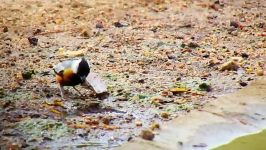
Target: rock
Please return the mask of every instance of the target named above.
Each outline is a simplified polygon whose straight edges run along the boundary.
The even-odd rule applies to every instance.
[[[127,101],[128,99],[124,96],[118,96],[116,99],[119,101]]]
[[[31,79],[33,74],[35,74],[34,70],[29,70],[31,71],[26,71],[22,72],[22,76],[24,80],[28,80]]]
[[[107,85],[106,85],[104,80],[96,73],[91,72],[87,77],[86,80],[86,85],[96,92],[98,94],[104,93],[108,93],[107,89]]]
[[[80,128],[82,129],[76,129],[76,134],[81,137],[85,137],[88,136],[88,131],[84,129]]]
[[[169,118],[170,114],[167,112],[162,112],[161,115],[162,118],[167,119]]]
[[[187,46],[190,48],[195,48],[200,47],[199,44],[192,42],[190,42]]]
[[[264,71],[261,69],[257,69],[256,72],[257,76],[263,76],[264,75]]]
[[[8,32],[8,27],[3,27],[3,32]]]
[[[145,139],[146,140],[150,140],[150,141],[154,139],[155,136],[153,132],[149,130],[142,130],[141,135],[140,133],[141,138]]]
[[[198,148],[202,147],[201,148],[203,147],[207,147],[207,144],[203,143],[198,143],[200,144],[194,144],[193,147],[200,147]]]
[[[101,119],[103,123],[103,124],[108,125],[110,124],[111,118],[112,117],[105,117]]]
[[[240,81],[242,82],[238,83],[242,86],[246,86],[249,85],[245,82]]]
[[[246,53],[242,53],[241,56],[243,58],[248,58],[250,56]]]
[[[174,94],[183,93],[188,91],[188,89],[186,88],[173,88],[169,90],[171,91],[169,92],[172,92]]]
[[[173,54],[169,54],[167,55],[168,59],[176,60],[176,56]]]
[[[142,122],[141,121],[137,121],[135,122],[136,126],[142,126]]]
[[[203,83],[199,85],[199,89],[202,91],[207,91],[207,92],[211,91],[211,86],[206,83]]]
[[[152,123],[152,125],[150,127],[151,130],[160,129],[160,125],[157,123]]]
[[[157,105],[163,104],[165,100],[164,99],[162,96],[155,96],[151,98],[151,103]]]
[[[114,25],[116,27],[120,28],[126,26],[126,25],[121,24],[123,23],[118,22],[114,22],[113,26]]]
[[[38,28],[39,29],[37,29],[32,33],[35,35],[36,35],[42,32],[42,30]]]
[[[239,27],[239,23],[235,21],[230,21],[230,26],[232,26],[236,28],[238,28]]]
[[[99,28],[104,28],[103,23],[101,22],[97,22],[95,26],[96,28],[101,29]]]
[[[237,70],[239,67],[238,63],[234,61],[230,60],[232,61],[229,61],[225,63],[221,66],[220,71],[230,70],[237,71]]]
[[[86,37],[90,37],[90,33],[87,29],[83,29],[80,34],[80,36]]]
[[[34,37],[28,37],[28,40],[31,45],[36,46],[38,43],[38,39]]]

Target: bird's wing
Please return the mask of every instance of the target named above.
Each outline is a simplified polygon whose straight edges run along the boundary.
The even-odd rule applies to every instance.
[[[68,60],[58,63],[54,68],[56,72],[59,72],[68,68],[71,68],[75,74],[76,73],[77,73],[78,66],[81,60],[82,59],[76,59],[72,60]]]
[[[54,68],[56,72],[59,72],[67,68],[71,68],[72,64],[74,60],[68,60],[61,62],[57,64]]]

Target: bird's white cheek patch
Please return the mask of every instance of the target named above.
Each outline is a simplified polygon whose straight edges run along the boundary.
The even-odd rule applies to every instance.
[[[77,73],[79,64],[81,62],[81,58],[80,60],[73,61],[72,65],[71,66],[72,69],[74,73]]]

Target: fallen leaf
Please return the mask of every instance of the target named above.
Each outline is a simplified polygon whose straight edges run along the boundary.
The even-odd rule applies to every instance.
[[[189,90],[186,88],[173,88],[169,90],[171,91],[169,92],[172,92],[174,94],[186,92]]]

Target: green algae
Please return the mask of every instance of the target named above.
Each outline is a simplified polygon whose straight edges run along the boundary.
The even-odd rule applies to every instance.
[[[67,127],[67,125],[62,122],[57,121],[49,119],[29,119],[18,123],[16,126],[16,129],[21,132],[21,134],[29,138],[30,139],[39,138],[48,137],[51,139],[56,139],[70,134],[72,131],[71,129]]]
[[[22,91],[18,91],[14,92],[6,93],[5,94],[2,98],[7,101],[11,101],[24,100],[29,100],[33,99],[34,96],[33,93]]]
[[[240,137],[234,140],[229,143],[213,149],[214,150],[265,150],[266,146],[266,130],[264,130],[256,134],[247,135],[247,136]]]

